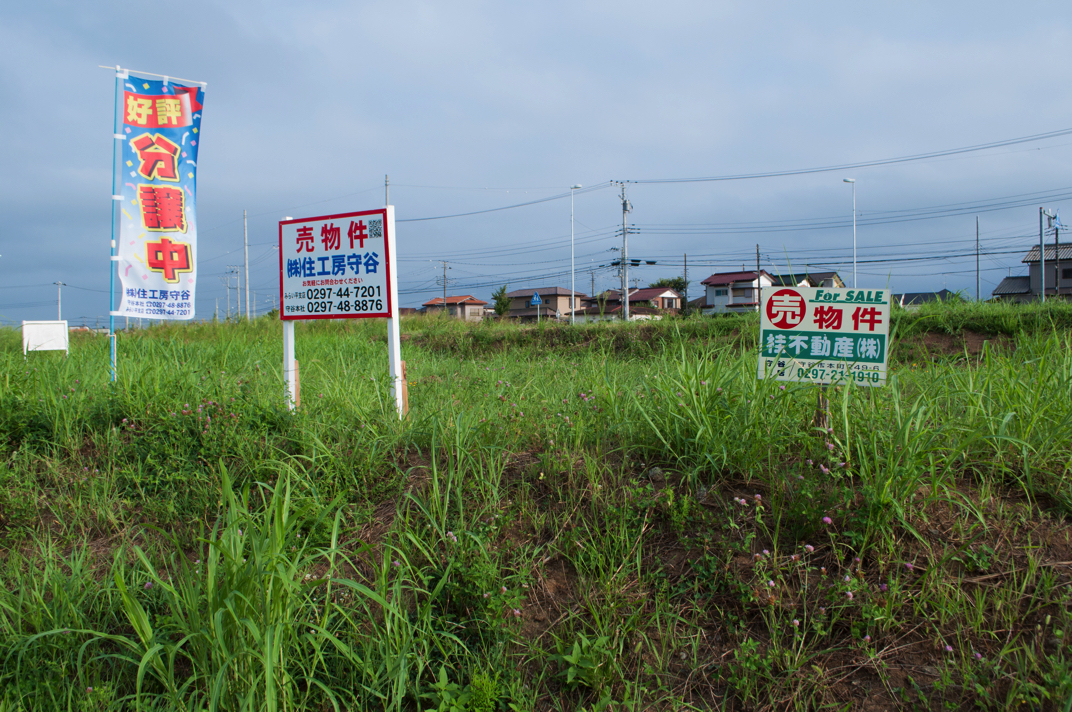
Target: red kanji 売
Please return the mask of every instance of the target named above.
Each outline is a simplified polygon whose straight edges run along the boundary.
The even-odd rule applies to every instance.
[[[173,243],[166,237],[162,237],[159,242],[147,243],[146,249],[147,264],[150,270],[162,272],[166,282],[174,283],[179,281],[179,273],[192,271],[189,244],[179,242]]]
[[[856,307],[852,315],[855,330],[860,330],[860,323],[869,325],[869,331],[874,331],[876,325],[882,324],[881,313],[876,307]]]
[[[310,226],[302,226],[297,229],[297,234],[296,241],[297,247],[296,252],[300,253],[304,250],[310,253],[314,252],[313,235],[313,228]]]
[[[149,231],[169,231],[186,232],[186,227],[184,211],[184,194],[181,188],[167,186],[139,185],[139,201],[142,217],[143,226]]]
[[[146,133],[133,140],[131,144],[141,161],[138,172],[147,179],[157,179],[174,182],[179,182],[177,158],[181,150],[179,146],[160,134],[153,135]]]
[[[788,329],[800,324],[806,314],[806,308],[803,297],[793,289],[783,289],[774,293],[767,302],[766,309],[767,318],[774,326],[784,329]]]
[[[338,250],[341,246],[341,228],[336,226],[332,223],[322,225],[321,236],[325,250]]]
[[[355,222],[351,221],[348,231],[348,236],[350,240],[350,248],[353,249],[355,240],[359,240],[359,247],[363,249],[364,247],[364,242],[368,237],[365,223],[362,221]]]
[[[827,306],[821,306],[815,309],[814,322],[820,330],[825,329],[840,330],[843,316],[843,309]]]

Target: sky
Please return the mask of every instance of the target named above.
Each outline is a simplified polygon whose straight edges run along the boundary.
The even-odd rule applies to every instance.
[[[101,64],[207,82],[198,166],[196,319],[237,309],[236,290],[225,287],[229,267],[243,265],[243,209],[248,213],[250,289],[262,314],[278,299],[278,220],[380,208],[387,175],[395,208],[400,304],[412,308],[444,292],[485,298],[504,283],[510,290],[570,285],[571,185],[581,184],[572,201],[577,291],[591,293],[619,285],[612,262],[622,244],[621,180],[631,204],[628,256],[656,263],[629,271],[638,284],[681,275],[687,254],[691,299],[703,294],[699,281],[714,272],[755,268],[757,244],[763,268],[773,272],[832,269],[852,285],[853,187],[843,179],[855,178],[857,285],[896,291],[976,290],[976,217],[979,221],[982,298],[1007,275],[1027,274],[1021,258],[1038,239],[1039,207],[1071,214],[1072,120],[1072,5],[1066,2],[734,3],[667,0],[660,2],[336,2],[96,2],[0,3],[0,324],[57,317],[57,281],[63,282],[62,317],[74,324],[107,325],[114,75]],[[1048,134],[1047,138],[916,160],[883,162]],[[877,162],[869,166],[814,172],[809,169]],[[684,183],[649,180],[734,177]]]

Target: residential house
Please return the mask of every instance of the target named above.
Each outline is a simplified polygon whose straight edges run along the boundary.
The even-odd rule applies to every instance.
[[[836,271],[813,272],[808,271],[802,274],[779,274],[774,277],[774,286],[790,286],[836,288],[845,288],[846,286]]]
[[[924,304],[935,301],[944,302],[956,294],[947,289],[943,289],[937,292],[891,294],[892,303],[896,303],[905,308],[911,310],[917,309]]]
[[[1037,295],[1032,293],[1031,286],[1031,278],[1027,275],[1021,276],[1011,276],[1004,278],[1000,284],[992,291],[992,298],[996,300],[1019,302],[1027,302],[1036,299]]]
[[[757,274],[754,270],[741,272],[717,273],[700,282],[707,288],[704,296],[690,302],[690,306],[706,314],[725,313],[735,313],[758,310],[757,295]],[[837,272],[832,271],[778,274],[773,275],[761,269],[759,281],[762,289],[790,286],[809,287],[844,288],[844,283]]]
[[[489,302],[480,300],[470,295],[462,296],[447,296],[445,302],[442,297],[437,297],[427,302],[422,305],[426,314],[441,313],[445,311],[450,317],[467,321],[479,321],[483,318],[484,308]]]
[[[575,315],[575,321],[579,323],[599,321],[616,321],[622,319],[622,306],[620,302],[600,304],[589,301],[590,305],[578,309]],[[661,320],[667,311],[644,306],[635,306],[631,304],[629,312],[629,321]]]
[[[1016,301],[1028,301],[1037,300],[1041,292],[1042,280],[1038,246],[1033,246],[1021,261],[1028,265],[1028,276],[1011,276],[1004,279],[993,292],[994,298]],[[1066,296],[1072,294],[1072,244],[1045,244],[1045,295],[1050,296]]]
[[[658,311],[680,310],[683,302],[682,295],[672,288],[649,288],[640,289],[629,289],[629,295],[630,311],[635,305],[650,304],[652,308]],[[608,307],[621,304],[621,295],[620,290],[607,290],[596,297],[587,300],[586,306],[599,306],[600,300]]]
[[[748,311],[758,311],[758,297],[757,288],[768,289],[774,286],[776,278],[762,269],[758,276],[755,271],[744,271],[713,274],[701,282],[706,288],[704,313],[738,313]]]
[[[557,316],[566,317],[570,312],[570,290],[557,287],[542,287],[516,290],[506,293],[511,301],[508,316],[524,320],[536,320],[538,315],[542,318],[553,318]],[[587,298],[585,294],[576,291],[575,299],[578,310]],[[538,293],[541,302],[538,306],[533,304],[533,296]]]

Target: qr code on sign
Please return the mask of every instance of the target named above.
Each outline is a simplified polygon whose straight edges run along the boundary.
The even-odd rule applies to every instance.
[[[383,225],[382,220],[369,220],[369,234],[370,238],[383,238]]]

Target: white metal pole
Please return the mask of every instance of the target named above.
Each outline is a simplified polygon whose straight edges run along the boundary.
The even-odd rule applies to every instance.
[[[1040,207],[1039,223],[1040,227],[1040,301],[1045,302],[1045,265],[1044,242],[1044,233],[1043,220],[1045,211],[1043,207]]]
[[[856,288],[857,276],[857,261],[856,238],[856,212],[855,189],[855,179],[843,179],[843,182],[852,184],[853,208],[853,288]]]
[[[397,274],[397,264],[398,258],[396,250],[394,207],[389,205],[386,208],[386,236],[389,255],[389,263],[388,276],[389,280],[388,295],[390,302],[390,316],[388,320],[388,333],[389,367],[393,394],[399,419],[403,418],[404,412],[402,375],[402,363],[400,347],[400,321],[398,299]]]
[[[244,249],[245,271],[245,286],[246,316],[248,322],[250,319],[250,306],[249,269],[248,246],[248,233],[247,212],[244,208],[243,214],[244,230]]]
[[[295,410],[297,399],[297,390],[295,374],[295,321],[286,319],[283,323],[284,372],[284,378],[287,390],[287,407],[291,410]]]
[[[581,188],[581,184],[571,185],[571,270],[570,321],[571,325],[575,324],[575,317],[574,313],[576,309],[575,300],[575,274],[574,251],[574,190]]]

